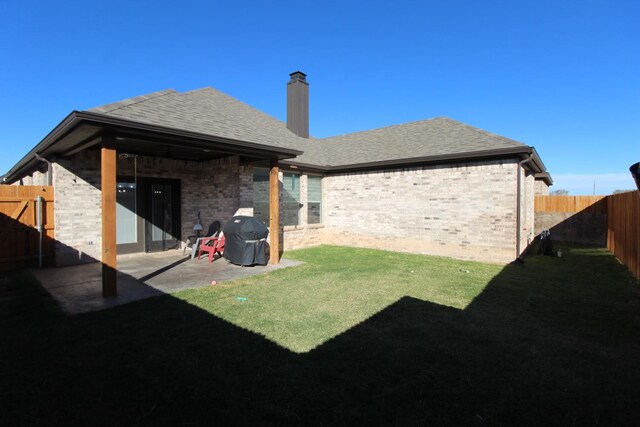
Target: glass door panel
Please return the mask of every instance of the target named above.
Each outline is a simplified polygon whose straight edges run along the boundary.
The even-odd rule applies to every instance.
[[[151,237],[152,241],[156,242],[163,241],[165,237],[165,220],[166,222],[165,213],[164,197],[165,195],[165,186],[160,184],[153,184],[151,187],[151,231],[152,229]],[[171,221],[169,217],[167,221]]]
[[[135,183],[133,178],[119,178],[116,187],[116,235],[117,253],[122,254],[144,251],[144,245],[143,222],[140,211],[140,199],[139,186]]]
[[[137,234],[136,186],[135,183],[117,182],[116,204],[116,244],[123,244],[134,243],[138,241]]]
[[[148,192],[147,241],[147,251],[157,251],[170,249],[178,247],[179,241],[179,181],[150,182],[148,188]]]

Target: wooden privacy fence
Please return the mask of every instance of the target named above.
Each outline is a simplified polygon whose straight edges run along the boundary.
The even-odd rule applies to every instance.
[[[556,240],[605,247],[607,238],[607,198],[603,196],[536,196],[535,201],[535,235],[539,234],[546,229],[552,230],[552,237]]]
[[[535,213],[583,213],[606,214],[607,230],[607,248],[622,262],[629,268],[636,278],[640,278],[640,193],[635,191],[606,196],[535,196]]]
[[[629,268],[636,278],[640,278],[640,192],[635,191],[631,192],[623,193],[608,196],[608,229],[607,248],[622,262]]]
[[[536,196],[534,204],[536,212],[549,212],[566,213],[586,211],[593,213],[607,213],[607,196]]]
[[[16,186],[0,185],[0,271],[7,271],[32,266],[37,266],[41,253],[44,264],[50,264],[54,254],[54,231],[53,208],[54,202],[53,187],[47,186]],[[39,222],[40,216],[41,234],[38,228]],[[42,197],[38,203],[38,196]]]

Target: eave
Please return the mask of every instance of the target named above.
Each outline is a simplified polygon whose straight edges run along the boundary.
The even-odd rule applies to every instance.
[[[421,165],[426,165],[449,164],[461,162],[511,158],[524,159],[531,155],[533,160],[526,165],[535,174],[546,181],[549,185],[553,184],[550,176],[546,171],[545,166],[534,147],[526,146],[519,146],[506,148],[440,155],[396,159],[348,164],[338,165],[315,165],[298,162],[294,159],[281,162],[283,166],[295,167],[313,172],[319,172],[329,174],[376,170],[392,168],[407,167],[413,167]]]
[[[35,158],[37,154],[50,160],[71,155],[97,145],[102,134],[107,133],[113,134],[119,142],[119,149],[124,149],[128,152],[163,157],[172,157],[198,161],[230,155],[249,156],[256,158],[281,160],[295,157],[302,154],[302,151],[221,137],[179,129],[128,120],[97,113],[82,111],[73,111],[24,157],[2,177],[2,181],[11,183],[38,167],[41,162]]]

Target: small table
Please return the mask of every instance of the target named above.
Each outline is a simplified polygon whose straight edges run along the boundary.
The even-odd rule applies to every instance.
[[[200,241],[202,237],[200,231],[196,231],[196,235],[191,235],[187,237],[187,243],[184,249],[183,250],[183,255],[187,253],[186,252],[187,248],[191,248],[191,259],[194,259],[196,253],[200,243]]]

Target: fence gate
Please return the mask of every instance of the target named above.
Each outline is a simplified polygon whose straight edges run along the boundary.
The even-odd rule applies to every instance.
[[[0,271],[9,271],[27,267],[38,266],[41,261],[43,265],[53,265],[54,250],[53,187],[49,186],[18,186],[0,185]]]

